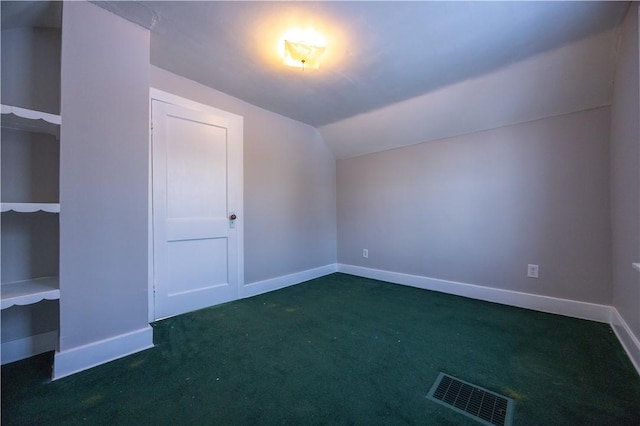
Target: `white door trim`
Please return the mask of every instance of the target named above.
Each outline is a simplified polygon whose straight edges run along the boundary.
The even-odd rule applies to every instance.
[[[151,106],[153,100],[175,105],[198,111],[210,113],[226,118],[229,124],[230,134],[229,143],[241,148],[234,150],[238,167],[231,172],[238,185],[237,195],[234,200],[229,200],[235,207],[234,211],[239,218],[236,222],[237,243],[238,247],[237,268],[237,274],[238,288],[242,288],[244,284],[244,221],[243,198],[243,117],[238,115],[203,104],[160,90],[150,87],[149,110],[149,116],[151,121]],[[154,250],[153,232],[152,173],[152,131],[149,131],[149,176],[148,195],[149,199],[148,226],[148,292],[149,322],[155,321],[154,284],[155,277],[153,268]]]

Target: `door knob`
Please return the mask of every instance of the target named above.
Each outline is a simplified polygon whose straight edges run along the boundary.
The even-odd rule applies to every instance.
[[[234,221],[232,220],[236,220],[237,217],[236,214],[232,213],[231,215],[230,213],[229,220]]]

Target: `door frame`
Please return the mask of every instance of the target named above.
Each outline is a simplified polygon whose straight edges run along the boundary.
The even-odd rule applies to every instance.
[[[229,143],[240,148],[234,150],[237,167],[233,170],[228,170],[232,177],[237,183],[237,192],[234,200],[236,207],[234,211],[238,217],[235,223],[235,231],[237,235],[237,280],[238,286],[236,300],[240,297],[241,289],[244,285],[244,226],[243,191],[244,187],[243,180],[243,124],[244,120],[242,116],[235,114],[151,87],[150,91],[149,104],[149,136],[148,155],[149,163],[148,194],[148,314],[149,323],[155,321],[155,306],[154,293],[155,289],[154,262],[154,237],[153,208],[153,168],[152,145],[153,141],[152,126],[152,104],[154,100],[183,107],[189,109],[209,113],[226,118],[229,124]]]

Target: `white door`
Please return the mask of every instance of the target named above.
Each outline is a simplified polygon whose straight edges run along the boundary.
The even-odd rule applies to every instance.
[[[238,295],[239,217],[241,202],[237,194],[241,192],[241,178],[241,174],[242,140],[232,133],[239,130],[226,117],[153,100],[152,105],[153,264],[155,320],[238,299]]]

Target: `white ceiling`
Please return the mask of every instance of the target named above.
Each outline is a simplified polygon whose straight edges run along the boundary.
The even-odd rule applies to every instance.
[[[337,158],[346,158],[432,140],[611,104],[618,27],[630,2],[563,1],[531,2],[378,2],[190,1],[107,1],[93,3],[151,30],[151,63],[157,66],[250,103],[316,127]],[[281,37],[289,28],[311,26],[325,33],[329,44],[320,70],[304,70],[284,66],[276,52]],[[60,2],[27,3],[2,1],[2,28],[28,25],[59,26],[61,13]]]
[[[155,65],[269,110],[318,127],[418,96],[491,72],[541,53],[611,29],[618,25],[628,7],[626,2],[270,2],[163,1],[138,2],[107,1],[96,4],[151,30],[151,62]],[[276,45],[282,34],[292,26],[312,26],[324,32],[329,42],[320,70],[306,70],[284,67],[276,53]]]

